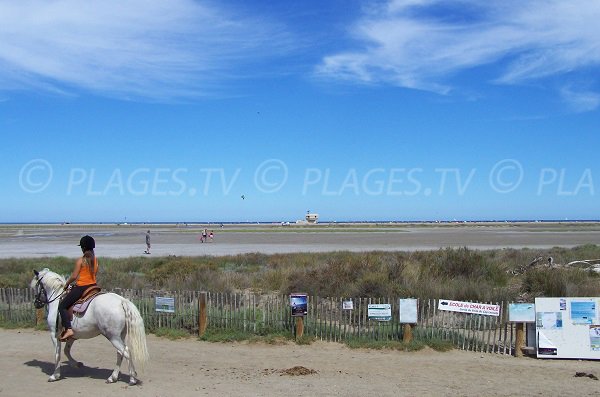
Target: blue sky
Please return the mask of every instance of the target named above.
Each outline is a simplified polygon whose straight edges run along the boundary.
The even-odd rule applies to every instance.
[[[600,219],[600,167],[598,148],[600,141],[600,3],[585,0],[477,1],[430,0],[291,2],[243,1],[25,1],[0,1],[0,109],[1,153],[0,222],[30,222],[277,221],[302,219],[308,209],[328,221],[357,220]]]

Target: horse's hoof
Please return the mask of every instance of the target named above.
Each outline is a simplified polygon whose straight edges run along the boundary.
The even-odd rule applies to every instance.
[[[129,382],[129,386],[135,386],[137,383],[137,381],[135,380],[130,380]]]
[[[49,377],[48,382],[52,382],[56,381],[60,379],[60,376],[57,376],[53,375]]]
[[[111,376],[112,377],[109,377],[106,381],[107,384],[115,383],[118,380],[116,379]]]

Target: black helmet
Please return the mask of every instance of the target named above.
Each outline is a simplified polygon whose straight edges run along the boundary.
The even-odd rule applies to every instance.
[[[91,250],[95,248],[95,241],[91,236],[87,235],[83,236],[80,240],[79,246],[81,246],[82,250],[85,251]]]

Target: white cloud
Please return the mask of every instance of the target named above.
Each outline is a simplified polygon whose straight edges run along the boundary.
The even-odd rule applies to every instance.
[[[117,1],[113,0],[91,1],[65,0],[24,0],[0,2],[0,89],[33,89],[60,92],[71,92],[83,89],[110,96],[125,97],[140,97],[154,100],[203,95],[213,92],[215,81],[236,76],[236,67],[251,61],[259,60],[283,51],[288,42],[286,35],[276,24],[255,18],[236,15],[217,9],[214,5],[193,0],[148,1],[142,0]]]
[[[563,98],[570,106],[573,111],[578,112],[585,112],[597,109],[600,105],[600,94],[594,92],[583,90],[579,90],[575,89],[571,86],[565,86],[560,91]]]
[[[585,0],[531,0],[526,2],[513,0],[485,2],[477,0],[391,0],[386,6],[369,10],[352,28],[350,33],[358,41],[355,49],[326,56],[316,70],[320,76],[368,83],[383,83],[444,93],[450,89],[449,80],[456,74],[478,66],[491,65],[496,67],[496,83],[517,84],[600,65],[600,2]]]

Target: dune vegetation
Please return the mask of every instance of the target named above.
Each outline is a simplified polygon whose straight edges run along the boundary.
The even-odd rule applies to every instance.
[[[99,284],[108,289],[117,288],[176,290],[205,290],[215,292],[228,292],[246,290],[269,293],[276,292],[284,294],[300,291],[324,297],[400,297],[439,298],[476,301],[531,300],[537,296],[600,296],[600,274],[584,263],[565,265],[576,260],[600,258],[600,245],[585,245],[569,249],[556,247],[548,250],[518,249],[475,250],[464,248],[409,252],[383,252],[379,251],[358,253],[344,251],[323,253],[267,254],[256,253],[231,256],[100,258]],[[55,257],[39,259],[0,259],[0,287],[27,288],[32,276],[32,270],[47,267],[66,276],[72,270],[72,259]]]

